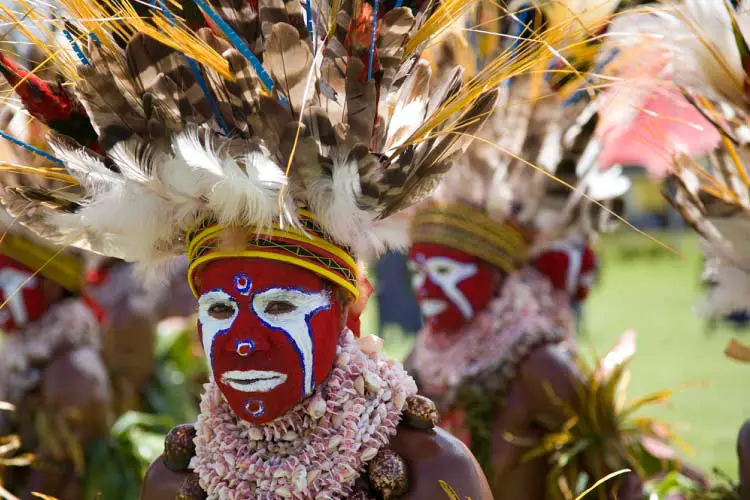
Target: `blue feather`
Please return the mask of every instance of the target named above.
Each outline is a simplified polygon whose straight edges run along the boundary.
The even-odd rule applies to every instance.
[[[59,165],[60,166],[65,167],[64,162],[52,155],[44,151],[18,139],[12,136],[1,130],[0,131],[0,137],[4,138],[9,141],[31,152],[47,159]]]
[[[375,43],[376,32],[377,28],[378,14],[379,4],[379,0],[374,0],[373,11],[372,29],[370,45],[369,52],[368,75],[368,80],[372,80],[372,70],[374,61]]]
[[[92,32],[93,33],[89,33],[90,38],[92,39],[97,46],[101,47],[102,45],[101,41],[96,34]]]
[[[185,55],[187,61],[191,71],[208,102],[213,114],[219,125],[227,136],[231,133],[219,109],[217,104],[213,98],[198,65],[195,60]],[[160,9],[164,14],[167,19],[172,25],[176,25],[176,19],[169,9],[164,0],[158,0]],[[153,0],[150,1],[151,5],[155,7]]]
[[[307,0],[305,3],[306,14],[307,20],[307,28],[312,42],[315,43],[315,39],[313,31],[312,9],[311,4],[312,0]]]
[[[71,45],[76,55],[82,64],[86,66],[91,66],[91,64],[76,42],[73,38],[71,34],[68,30],[64,29],[63,33],[66,38]]]
[[[191,70],[199,86],[205,95],[215,117],[219,125],[227,136],[230,135],[230,131],[219,109],[217,104],[213,98],[200,70],[195,60],[189,57],[185,56]]]
[[[595,66],[592,72],[596,73],[600,71],[605,67],[618,55],[620,51],[618,48],[613,48],[610,52],[605,59]],[[579,89],[572,94],[563,104],[563,107],[568,107],[580,101],[587,94],[584,89]],[[589,77],[585,79],[587,83],[591,83],[592,79],[593,78]]]
[[[239,36],[210,6],[205,0],[193,0],[200,8],[222,31],[229,41],[251,64],[267,90],[271,90],[274,86],[273,81],[255,55],[247,45],[242,40]]]
[[[511,42],[507,52],[510,52],[516,50],[522,41],[519,37],[521,36],[524,31],[533,22],[532,15],[533,12],[531,4],[524,4],[518,9],[521,11],[511,18],[512,25],[509,33]],[[512,77],[507,80],[507,84],[509,86],[513,79]]]
[[[521,12],[518,12],[515,16],[511,18],[512,26],[509,34],[511,38],[511,44],[509,48],[509,51],[515,50],[521,42],[520,36],[524,31],[532,22],[531,18],[533,11],[530,5],[526,4],[521,7]]]

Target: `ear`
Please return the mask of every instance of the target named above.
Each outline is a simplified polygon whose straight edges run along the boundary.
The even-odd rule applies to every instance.
[[[373,288],[367,277],[365,267],[360,263],[359,268],[357,284],[359,292],[359,299],[353,303],[350,301],[347,305],[346,325],[354,334],[358,339],[360,336],[360,316],[364,310],[373,291]]]

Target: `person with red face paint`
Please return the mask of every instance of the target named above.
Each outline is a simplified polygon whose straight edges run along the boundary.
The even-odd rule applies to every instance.
[[[568,296],[576,321],[576,331],[580,332],[580,324],[583,304],[597,280],[599,271],[599,263],[596,255],[590,244],[578,237],[573,237],[566,241],[559,242],[552,245],[535,258],[533,264],[536,269],[548,278],[554,289],[564,291]]]
[[[113,421],[112,404],[113,400],[107,370],[101,357],[101,330],[95,304],[80,297],[83,286],[83,255],[69,251],[62,253],[41,243],[37,238],[13,224],[5,214],[0,252],[0,300],[5,305],[0,311],[4,336],[0,349],[0,400],[13,404],[17,412],[0,414],[0,433],[15,433],[21,436],[24,450],[34,452],[36,459],[33,468],[4,468],[3,485],[23,498],[28,498],[33,490],[48,492],[63,500],[72,500],[82,497],[80,478],[85,468],[85,445],[108,434]]]
[[[496,500],[542,500],[563,494],[551,477],[555,457],[545,452],[526,458],[549,435],[560,431],[570,418],[566,409],[581,407],[586,387],[574,360],[573,302],[585,299],[596,264],[591,251],[572,244],[591,240],[608,214],[600,208],[612,204],[628,189],[628,182],[615,170],[603,174],[595,168],[597,144],[594,137],[598,116],[584,101],[564,109],[541,73],[512,79],[503,102],[482,132],[483,141],[475,141],[457,167],[446,175],[434,194],[414,211],[411,227],[411,245],[408,256],[413,288],[425,323],[405,364],[422,393],[434,400],[442,417],[442,426],[463,440],[481,463]],[[604,486],[608,498],[639,499],[643,496],[641,480],[635,475],[626,475]],[[581,455],[591,463],[607,463],[608,472],[630,467],[626,456],[602,457],[594,447],[581,443]],[[538,17],[555,14],[552,10],[514,2],[509,8],[520,7],[514,21],[530,25]],[[515,41],[529,26],[520,26],[509,37]],[[501,156],[497,145],[511,152]]]
[[[50,239],[158,268],[165,258],[188,254],[187,280],[197,300],[198,331],[210,372],[196,423],[177,427],[166,437],[164,454],[148,468],[141,499],[201,498],[270,499],[470,498],[481,500],[492,498],[484,475],[466,446],[439,427],[434,403],[421,395],[401,364],[385,356],[380,339],[360,336],[358,319],[369,293],[357,258],[371,258],[404,238],[389,217],[419,202],[469,142],[453,134],[412,146],[418,137],[439,136],[448,120],[458,119],[468,137],[479,129],[498,98],[491,79],[461,99],[463,109],[449,110],[457,95],[463,95],[461,69],[435,81],[416,50],[435,36],[430,27],[451,20],[431,2],[390,3],[240,2],[193,2],[184,26],[166,3],[154,10],[141,6],[142,16],[113,16],[99,2],[88,2],[85,14],[69,0],[62,0],[71,14],[59,28],[82,24],[77,33],[95,32],[97,39],[73,52],[83,56],[74,86],[58,86],[70,109],[86,112],[88,122],[73,131],[70,122],[57,123],[54,154],[83,193],[5,191],[1,200],[28,227]],[[96,138],[73,142],[71,134],[94,130]],[[31,205],[31,213],[19,209],[21,202]]]
[[[145,410],[143,395],[154,374],[154,349],[156,324],[165,317],[192,315],[193,295],[181,275],[147,289],[134,277],[133,266],[116,259],[97,259],[85,252],[51,246],[23,227],[3,210],[0,216],[0,326],[3,338],[0,344],[0,400],[15,405],[17,412],[0,414],[0,432],[12,432],[21,436],[23,447],[19,452],[32,452],[37,459],[31,468],[5,468],[0,481],[6,489],[26,499],[36,490],[63,500],[76,500],[83,498],[90,471],[91,449],[108,446],[111,427],[117,417],[129,410]],[[47,128],[37,120],[7,106],[2,108],[2,130],[28,145],[37,148],[49,148],[46,139]],[[48,167],[50,160],[3,139],[0,143],[0,159],[14,165],[25,165],[37,169]],[[27,178],[10,171],[1,171],[0,182],[4,189],[22,191],[38,189],[40,181],[28,185]],[[45,180],[44,188],[71,192],[75,188],[50,178]],[[117,470],[118,477],[126,477],[124,470]]]

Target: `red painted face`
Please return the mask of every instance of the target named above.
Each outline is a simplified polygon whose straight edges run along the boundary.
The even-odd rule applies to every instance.
[[[198,284],[199,302],[198,327],[213,377],[228,403],[239,417],[253,424],[268,423],[283,415],[312,393],[314,386],[324,380],[331,370],[335,356],[338,335],[341,329],[342,307],[331,286],[315,274],[291,265],[265,259],[237,258],[211,261],[202,269]]]
[[[21,329],[28,324],[42,316],[48,307],[48,302],[42,286],[43,278],[34,275],[33,271],[12,259],[0,254],[0,303],[6,303],[0,311],[0,326],[5,333],[12,333]]]
[[[493,288],[493,269],[491,265],[464,252],[438,244],[428,243],[418,243],[412,246],[409,255],[409,267],[412,273],[412,285],[421,309],[423,320],[435,331],[449,332],[454,331],[471,320],[475,314],[487,306],[492,296]]]
[[[535,261],[535,267],[547,277],[554,288],[565,291],[575,303],[585,300],[597,278],[598,270],[598,265],[596,257],[591,247],[567,243],[561,243],[542,253]]]

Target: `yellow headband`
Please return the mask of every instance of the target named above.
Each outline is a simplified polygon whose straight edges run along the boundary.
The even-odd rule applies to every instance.
[[[83,264],[79,258],[65,254],[56,249],[44,246],[18,235],[6,233],[0,243],[0,253],[14,260],[35,271],[40,275],[54,282],[72,292],[78,292],[82,288]]]
[[[356,262],[349,252],[327,239],[310,212],[299,210],[300,218],[304,231],[293,228],[281,228],[277,226],[261,230],[256,227],[242,228],[247,236],[244,250],[235,251],[221,251],[218,244],[222,235],[228,228],[219,225],[205,224],[187,234],[188,256],[190,263],[188,271],[188,280],[194,295],[198,296],[195,281],[195,272],[202,265],[213,260],[227,258],[259,258],[288,263],[310,271],[344,288],[355,302],[359,297],[359,290],[357,284],[357,269]]]
[[[424,209],[413,218],[411,239],[413,243],[435,243],[459,250],[479,258],[507,272],[511,272],[517,269],[528,259],[529,245],[521,230],[509,221],[499,223],[491,219],[484,213],[465,204],[455,204],[442,207]]]

